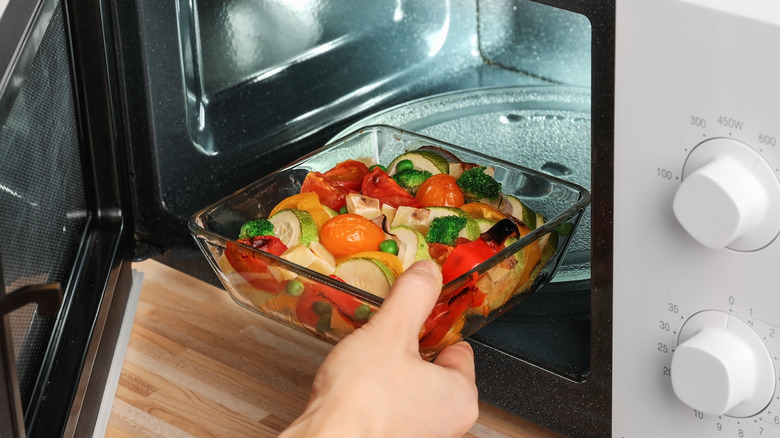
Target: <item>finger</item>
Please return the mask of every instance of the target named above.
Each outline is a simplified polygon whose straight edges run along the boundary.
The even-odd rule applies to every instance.
[[[456,371],[468,379],[469,382],[475,382],[475,370],[473,350],[469,342],[461,341],[448,347],[441,351],[434,361],[435,364],[452,369]]]
[[[419,261],[410,266],[395,282],[389,294],[378,311],[371,319],[371,324],[382,329],[390,330],[396,334],[398,338],[406,341],[413,339],[416,346],[420,329],[431,311],[440,293],[442,285],[441,272],[437,265],[431,261]]]

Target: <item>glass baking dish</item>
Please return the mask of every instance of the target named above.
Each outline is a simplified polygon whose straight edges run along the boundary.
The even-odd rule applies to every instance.
[[[569,244],[570,238],[590,200],[590,193],[582,187],[535,170],[411,132],[385,125],[374,125],[361,128],[335,141],[202,210],[190,219],[189,228],[200,248],[229,294],[240,306],[334,344],[362,325],[381,304],[382,298],[311,269],[237,242],[242,224],[257,218],[266,218],[274,207],[285,198],[299,193],[303,180],[310,171],[324,172],[349,159],[369,160],[386,166],[399,155],[423,147],[437,147],[450,152],[464,162],[495,168],[494,178],[501,183],[502,194],[518,199],[535,216],[523,222],[533,223],[515,239],[507,240],[498,252],[475,267],[444,285],[438,302],[420,333],[420,353],[425,358],[432,358],[445,347],[469,336],[513,306],[528,298],[552,278]],[[236,263],[236,255],[252,263]]]

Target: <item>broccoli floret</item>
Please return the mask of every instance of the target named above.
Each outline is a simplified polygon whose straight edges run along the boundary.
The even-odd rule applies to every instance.
[[[458,236],[460,231],[466,226],[467,220],[465,217],[453,215],[448,216],[442,216],[434,218],[431,223],[426,236],[426,241],[429,243],[438,243],[446,245],[453,245]]]
[[[268,219],[256,219],[247,222],[242,225],[238,238],[243,239],[251,238],[256,236],[275,235],[273,225]]]
[[[456,180],[457,184],[463,191],[466,198],[471,201],[482,199],[487,199],[492,200],[496,199],[500,196],[502,185],[491,176],[485,172],[486,167],[474,167],[467,170]]]
[[[420,185],[426,180],[432,176],[431,172],[425,170],[411,169],[405,169],[395,174],[393,178],[400,186],[413,194],[415,194]]]

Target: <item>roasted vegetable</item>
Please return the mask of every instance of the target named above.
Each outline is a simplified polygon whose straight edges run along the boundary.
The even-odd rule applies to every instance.
[[[345,195],[351,191],[338,185],[322,173],[318,172],[309,172],[305,178],[301,186],[301,193],[305,193],[312,192],[316,194],[319,201],[322,204],[333,210],[338,211],[345,205]]]
[[[465,197],[470,201],[474,201],[482,199],[486,199],[493,200],[498,199],[501,194],[501,183],[495,180],[492,176],[485,172],[486,167],[481,166],[466,170],[457,180],[457,184],[463,191]]]
[[[246,281],[256,288],[277,295],[283,288],[268,271],[270,261],[261,255],[238,244],[250,246],[278,257],[289,248],[278,238],[274,236],[256,236],[248,239],[241,239],[236,242],[227,241],[225,249],[225,257],[234,270],[240,274]]]
[[[274,225],[267,219],[262,218],[249,221],[243,224],[240,230],[238,238],[241,239],[248,239],[257,236],[275,235],[274,232]]]
[[[362,216],[348,213],[336,216],[325,223],[320,231],[321,242],[329,252],[338,258],[364,251],[377,251],[381,242],[386,240],[384,231],[378,225]]]
[[[413,194],[416,193],[418,188],[429,178],[434,175],[430,172],[425,170],[411,169],[405,169],[395,174],[393,178],[400,186]]]
[[[420,203],[414,198],[414,196],[404,189],[383,170],[377,166],[364,178],[361,191],[362,195],[378,199],[383,204],[389,205],[397,209],[400,206],[421,207]]]
[[[324,334],[331,330],[332,316],[337,313],[340,318],[355,328],[359,327],[369,319],[376,309],[352,296],[323,284],[313,283],[307,283],[297,302],[296,309],[296,314],[301,323],[320,334]],[[344,281],[335,275],[329,277],[339,281]]]
[[[275,234],[288,248],[301,244],[308,246],[312,241],[318,241],[318,230],[317,225],[312,216],[309,212],[303,210],[291,209],[285,209],[277,212],[269,218],[269,222],[273,225]]]
[[[477,266],[500,251],[503,247],[505,240],[509,237],[517,237],[519,234],[518,228],[512,220],[504,219],[499,221],[487,231],[482,233],[478,239],[457,244],[442,265],[443,284],[446,284]]]
[[[341,262],[336,268],[334,274],[347,283],[360,288],[378,297],[383,298],[387,297],[389,291],[396,279],[395,273],[384,263],[380,260],[367,257],[354,257]]]
[[[401,171],[405,168],[409,168],[406,162],[411,162],[411,167],[417,169],[428,171],[433,174],[444,173],[449,173],[449,164],[445,158],[440,154],[434,151],[424,150],[413,150],[400,155],[393,160],[387,167],[387,171],[391,176]],[[398,165],[403,162],[400,167]]]
[[[352,160],[348,160],[338,164],[333,168],[324,173],[316,172],[309,172],[302,183],[301,190],[302,193],[312,192],[317,194],[320,203],[332,210],[338,212],[341,208],[345,206],[345,196],[350,193],[355,192],[360,190],[364,178],[369,172],[367,166],[360,161]]]
[[[456,245],[442,265],[442,271],[443,283],[446,284],[472,269],[497,253],[497,249],[489,245],[482,237],[470,242],[466,242]]]
[[[355,191],[359,191],[361,187],[362,181],[365,175],[369,173],[368,167],[362,162],[355,160],[347,160],[337,164],[336,166],[324,173],[324,176],[330,179],[333,184],[344,189]]]
[[[392,239],[388,239],[380,243],[379,248],[380,251],[395,255],[398,255],[399,248],[397,242]]]
[[[436,206],[459,207],[464,204],[465,199],[463,191],[458,185],[455,177],[447,174],[436,174],[424,182],[418,189],[415,195],[416,200],[423,206],[427,207]]]
[[[438,243],[446,245],[453,245],[460,232],[467,225],[467,218],[461,216],[452,215],[448,216],[437,217],[433,219],[426,235],[426,243]]]

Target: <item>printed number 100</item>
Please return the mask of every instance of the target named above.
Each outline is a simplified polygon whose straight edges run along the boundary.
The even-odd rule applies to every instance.
[[[672,171],[668,169],[658,168],[657,169],[657,173],[659,177],[669,180],[671,180],[673,176]]]

